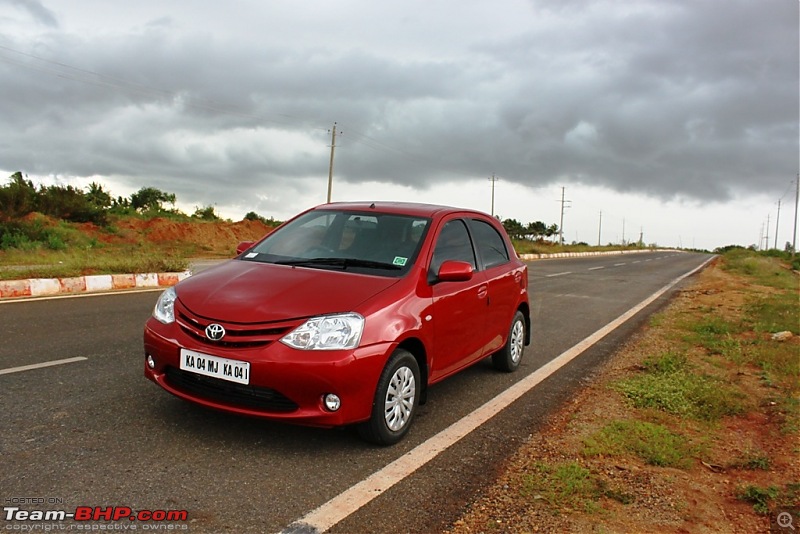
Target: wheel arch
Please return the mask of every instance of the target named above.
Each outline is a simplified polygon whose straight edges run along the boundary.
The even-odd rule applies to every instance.
[[[412,337],[404,340],[398,344],[398,348],[402,348],[412,354],[417,362],[420,371],[421,385],[421,389],[420,404],[424,404],[427,397],[429,369],[428,364],[427,351],[422,341],[417,338]]]
[[[521,312],[525,320],[525,344],[526,346],[530,345],[531,341],[531,325],[530,308],[528,302],[523,302],[518,306],[517,310]]]

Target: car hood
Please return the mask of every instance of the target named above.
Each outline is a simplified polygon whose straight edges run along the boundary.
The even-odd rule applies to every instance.
[[[356,311],[356,307],[371,297],[398,282],[398,278],[389,278],[338,271],[236,260],[232,260],[193,276],[181,282],[176,288],[179,301],[195,314],[220,321],[250,323],[279,321],[339,312]]]

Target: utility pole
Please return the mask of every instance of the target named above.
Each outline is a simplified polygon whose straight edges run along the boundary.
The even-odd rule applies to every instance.
[[[491,216],[494,217],[495,191],[495,183],[500,179],[493,174],[492,176],[488,178],[491,183],[491,190],[492,188],[491,197]]]
[[[764,250],[768,250],[769,248],[769,238],[768,231],[769,233],[770,214],[767,215],[767,220],[765,228],[766,235],[764,241],[765,241]]]
[[[327,203],[331,203],[332,186],[333,174],[334,152],[336,146],[335,142],[336,138],[336,127],[338,123],[334,122],[333,127],[331,131],[332,136],[331,139],[331,147],[329,169],[328,185],[327,194]]]
[[[563,229],[564,211],[565,207],[571,207],[569,206],[565,206],[566,203],[571,202],[571,200],[565,200],[565,187],[562,187],[562,193],[560,203],[561,201],[561,210],[559,232],[559,244],[562,245],[564,244],[563,233]]]
[[[601,209],[599,217],[598,234],[598,241],[597,246],[600,247],[601,245],[601,239],[602,219],[602,211]]]
[[[778,202],[777,213],[776,222],[776,226],[774,243],[774,247],[777,251],[778,247],[778,235],[779,223],[780,213],[781,203],[781,199],[779,199]]]
[[[623,218],[622,225],[622,246],[626,246],[625,237],[625,218]]]
[[[792,258],[793,260],[797,251],[796,242],[797,235],[798,215],[798,205],[800,202],[800,173],[798,173],[796,183],[796,192],[795,213],[793,233],[792,242]]]

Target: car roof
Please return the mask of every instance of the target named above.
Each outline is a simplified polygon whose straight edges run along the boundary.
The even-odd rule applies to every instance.
[[[320,205],[313,209],[318,210],[327,210],[327,209],[360,211],[369,212],[400,214],[421,217],[428,217],[441,216],[453,213],[464,213],[477,214],[489,217],[489,215],[476,210],[431,204],[407,202],[373,201],[360,201],[356,202],[338,202]]]

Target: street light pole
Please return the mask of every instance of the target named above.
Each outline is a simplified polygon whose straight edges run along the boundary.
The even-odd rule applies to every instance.
[[[792,247],[792,258],[793,260],[797,251],[796,240],[797,236],[798,216],[798,205],[800,202],[800,173],[798,173],[796,183],[796,192],[795,211],[794,226],[793,230]]]
[[[602,211],[600,211],[599,219],[598,232],[598,244],[597,242],[598,247],[601,246],[601,239],[602,219]]]

